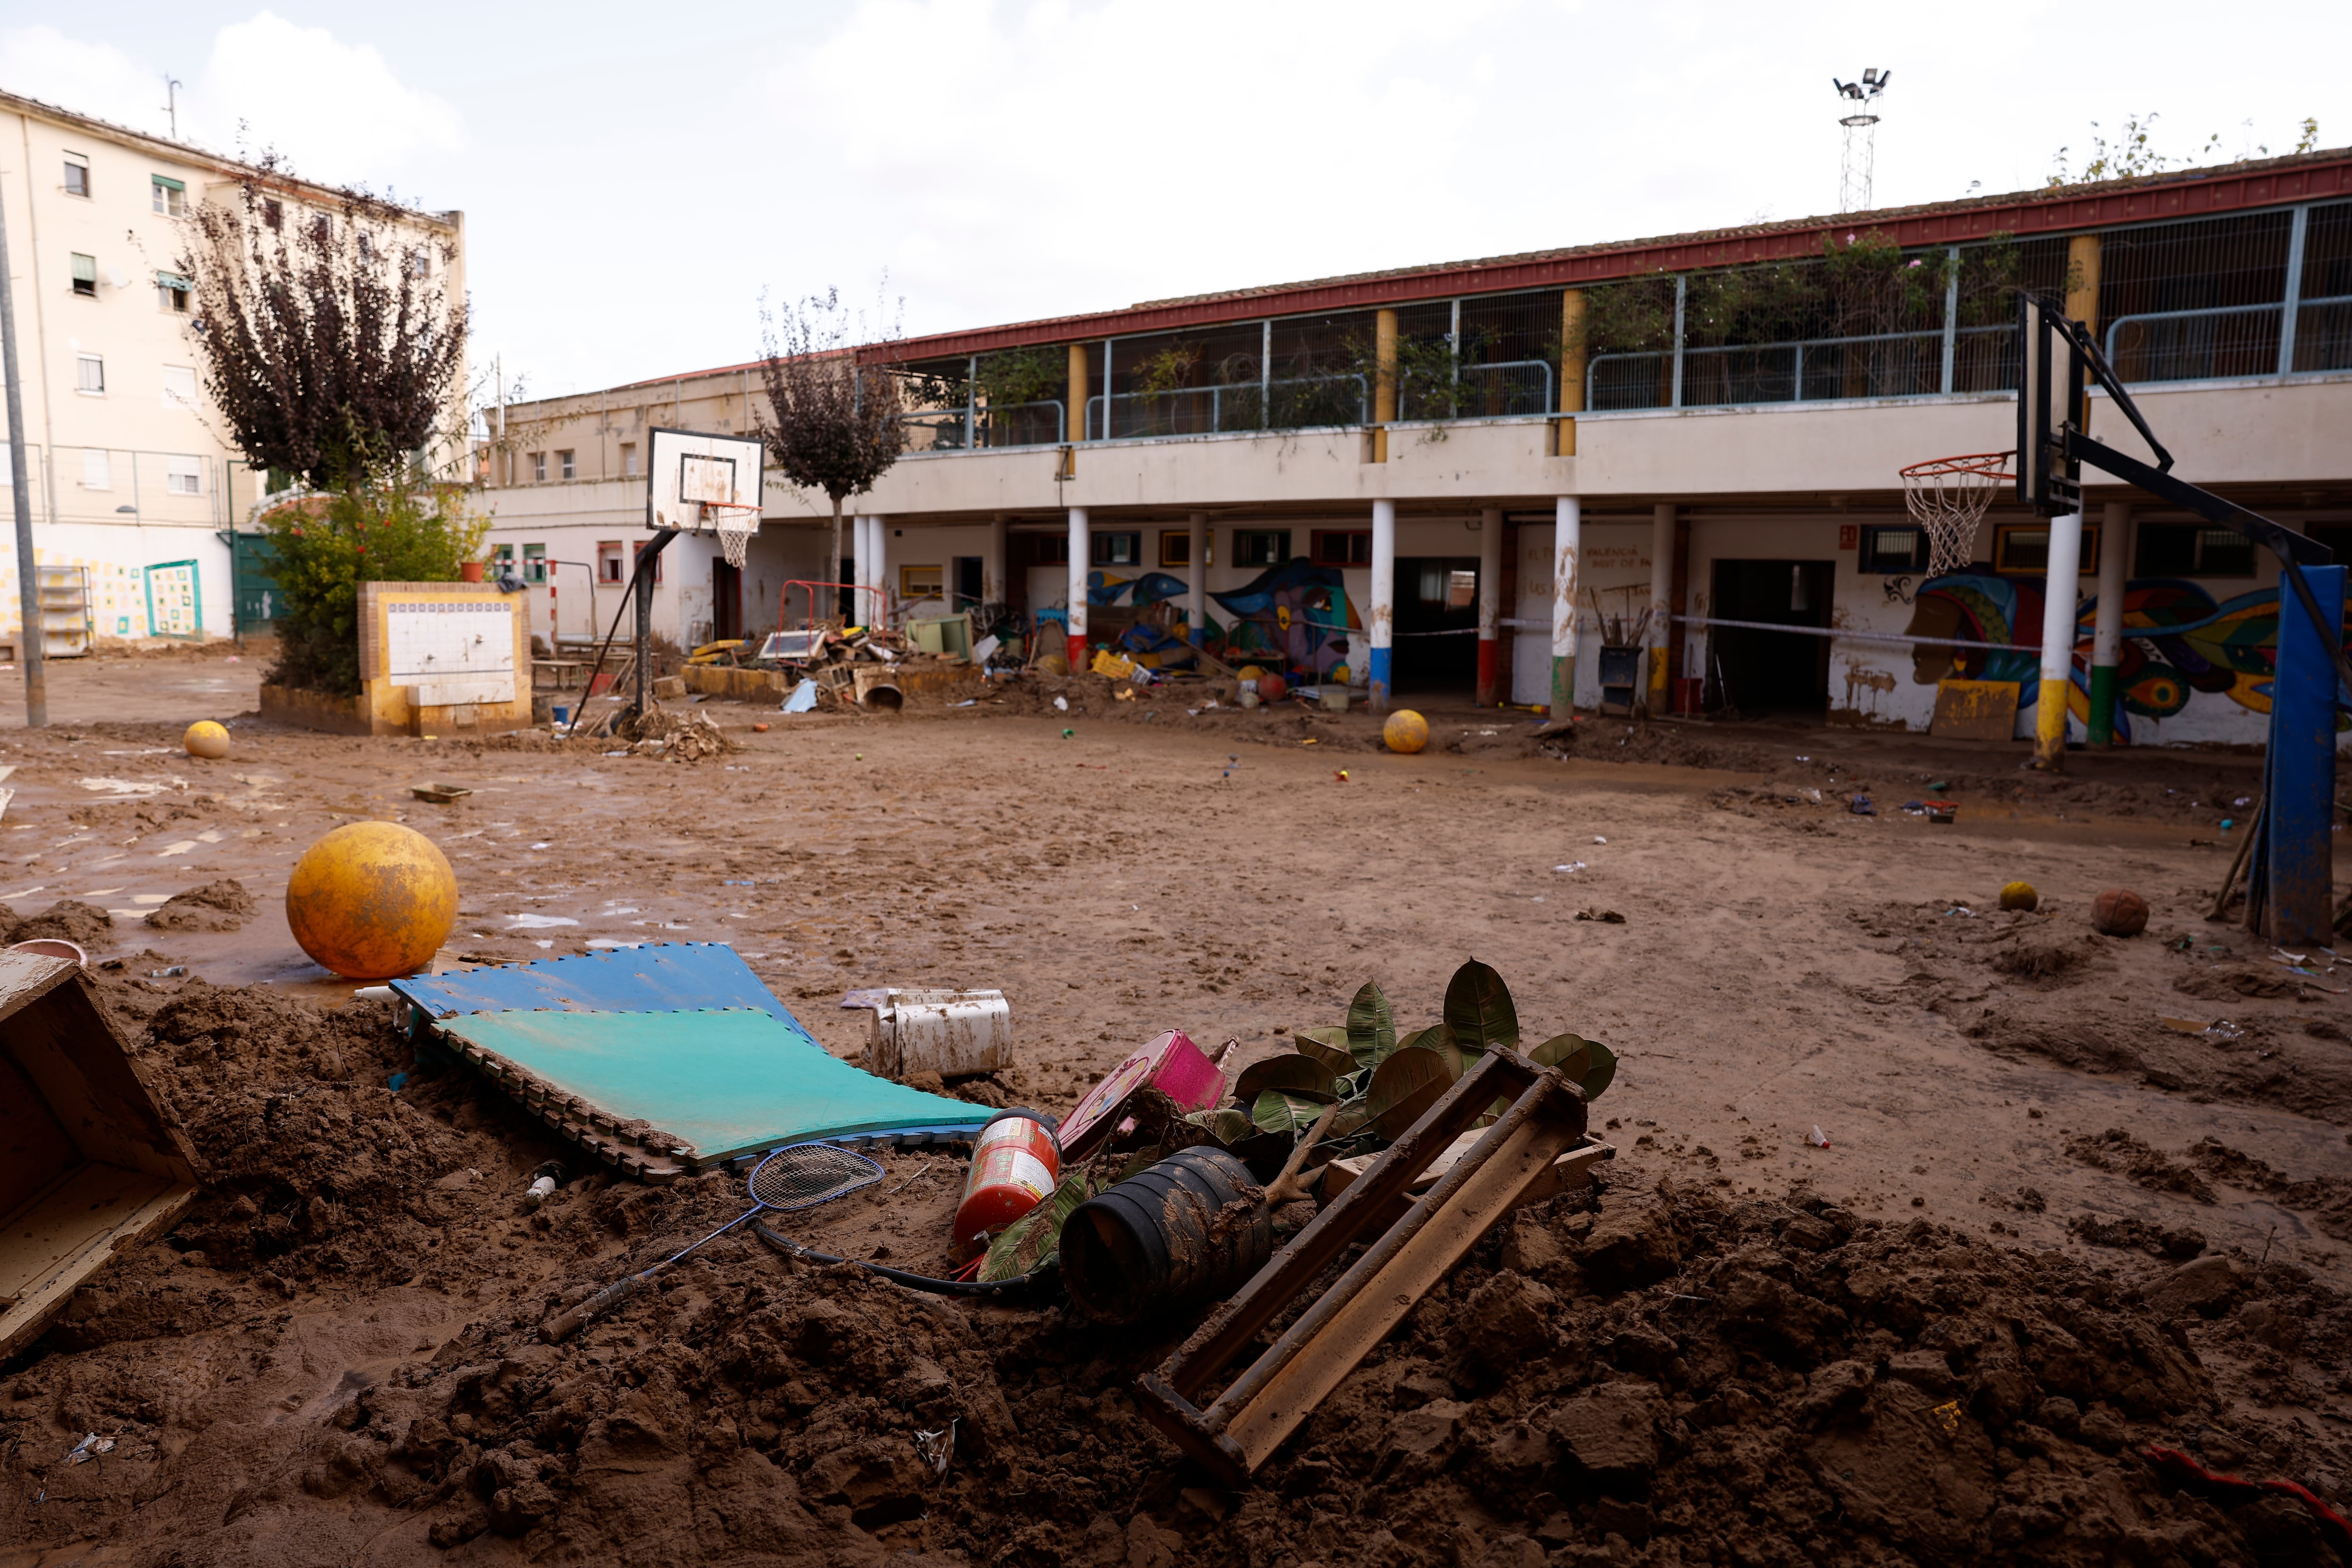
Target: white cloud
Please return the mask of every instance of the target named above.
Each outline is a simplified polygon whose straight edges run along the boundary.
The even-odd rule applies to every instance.
[[[249,152],[271,147],[291,160],[297,174],[331,181],[367,184],[379,189],[417,166],[420,159],[459,150],[464,141],[460,111],[442,99],[403,84],[373,46],[344,44],[326,28],[301,26],[265,10],[249,20],[221,27],[203,73],[194,105],[206,133],[215,140],[240,141]]]
[[[0,86],[51,104],[146,132],[161,134],[167,123],[163,75],[110,45],[69,37],[47,25],[0,30]]]

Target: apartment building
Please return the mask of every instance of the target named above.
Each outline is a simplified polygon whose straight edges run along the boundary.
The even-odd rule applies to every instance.
[[[2067,595],[2081,626],[2072,733],[2084,734],[2097,603],[2122,607],[2117,736],[2134,742],[2256,742],[2264,735],[2276,601],[2273,567],[2241,539],[2090,475],[2079,580],[2049,582],[2046,521],[1999,498],[1965,569],[1929,576],[1927,542],[1906,512],[1898,473],[1907,463],[2014,447],[2017,290],[2054,294],[2092,328],[2188,479],[2352,551],[2352,152],[2338,151],[2144,178],[1276,285],[936,335],[866,353],[873,372],[907,378],[909,451],[866,498],[845,563],[867,602],[1001,604],[1076,649],[1130,631],[1137,605],[1174,605],[1184,629],[1326,680],[1344,671],[1375,698],[1811,714],[1839,722],[1927,729],[1948,679],[2018,684],[2017,734],[2032,735],[2043,595]],[[755,366],[737,366],[510,414],[541,421],[520,470],[493,476],[503,540],[548,542],[595,497],[609,500],[566,550],[604,578],[644,526],[644,481],[623,471],[635,411],[667,396],[660,422],[741,430],[758,390]],[[719,610],[724,563],[672,553],[671,635],[763,628],[802,613],[772,593],[782,577],[817,575],[824,500],[772,482],[752,593]],[[2144,451],[2099,395],[2090,417],[2102,437]]]
[[[31,100],[0,91],[0,201],[5,201],[33,504],[36,563],[42,569],[49,651],[78,652],[92,641],[225,638],[237,623],[268,620],[270,584],[258,575],[236,582],[233,533],[247,528],[267,480],[244,461],[203,392],[191,331],[192,282],[179,271],[189,216],[203,201],[234,201],[243,181],[264,176],[292,202],[332,203],[338,193]],[[462,216],[408,214],[401,221],[432,237],[435,268],[448,255],[447,293],[464,297]],[[0,531],[0,638],[21,636],[13,532]]]

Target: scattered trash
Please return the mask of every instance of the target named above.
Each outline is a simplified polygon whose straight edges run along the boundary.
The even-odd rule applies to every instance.
[[[546,915],[531,912],[508,916],[509,930],[541,930],[577,926],[581,922],[575,918]],[[532,846],[536,848],[545,846]]]
[[[888,994],[887,988],[862,988],[847,991],[838,1005],[845,1010],[879,1007]]]
[[[967,708],[976,705],[977,699],[967,699],[951,704],[955,708]]]
[[[112,1451],[116,1446],[115,1438],[102,1437],[93,1432],[85,1436],[65,1457],[66,1464],[77,1466]]]
[[[2265,1494],[2284,1497],[2301,1506],[2313,1538],[2326,1542],[2338,1556],[2352,1552],[2352,1525],[2303,1484],[2283,1479],[2255,1482],[2208,1468],[2186,1453],[2164,1447],[2150,1447],[2142,1452],[2162,1477],[2207,1503],[2229,1508],[2265,1500]]]
[[[1929,791],[1938,793],[1947,792],[1951,787],[1948,781],[1938,781],[1932,782],[1926,786]]]
[[[1596,835],[1593,838],[1592,842],[1598,846],[1605,846],[1608,842],[1605,837]]]
[[[768,732],[771,727],[767,721],[757,721],[752,724],[751,728],[755,733],[763,733]]]
[[[1056,695],[1054,700],[1053,706],[1058,711],[1067,711],[1069,705],[1066,696]]]
[[[1932,802],[1926,805],[1926,816],[1930,824],[1950,826],[1956,821],[1957,806],[1950,804]]]
[[[917,1431],[916,1445],[919,1456],[942,1479],[947,1475],[954,1447],[958,1419],[952,1417],[948,1427],[940,1431]],[[996,639],[992,637],[984,641],[992,643]]]
[[[1587,868],[1586,862],[1578,861],[1572,863],[1555,865],[1551,869],[1557,873],[1571,873]]]
[[[817,683],[812,679],[803,678],[784,699],[779,710],[788,715],[814,711],[817,705],[818,692]]]
[[[1229,1295],[1260,1269],[1273,1252],[1273,1226],[1266,1194],[1240,1159],[1223,1149],[1206,1145],[1184,1149],[1080,1205],[1062,1232],[1061,1249],[1064,1287],[1082,1313],[1098,1323],[1126,1325]]]
[[[1061,738],[1066,740],[1073,738],[1075,734],[1075,729],[1066,727],[1061,731]]]
[[[1347,769],[1335,770],[1334,776],[1336,782],[1345,783],[1349,782],[1350,775]]]
[[[1573,918],[1579,921],[1591,921],[1617,925],[1627,924],[1626,918],[1616,910],[1586,909],[1578,912]]]
[[[1851,797],[1848,804],[1849,810],[1852,815],[1874,817],[1877,814],[1874,806],[1869,796],[1858,794]]]
[[[1811,1146],[1825,1149],[1832,1147],[1831,1141],[1819,1125],[1814,1124],[1806,1140]]]
[[[2224,818],[2218,824],[2219,831],[2225,833],[2231,831],[2236,825],[2234,819],[2229,818]]]
[[[1159,1035],[1109,1072],[1072,1110],[1060,1123],[1059,1141],[1066,1162],[1084,1161],[1118,1129],[1125,1120],[1130,1100],[1147,1088],[1163,1094],[1182,1111],[1208,1110],[1223,1095],[1227,1082],[1223,1071],[1179,1029]]]
[[[148,979],[160,979],[179,977],[184,975],[188,973],[186,965],[172,965],[166,967],[149,971],[147,975]]]
[[[411,786],[411,794],[415,798],[433,804],[451,804],[474,793],[467,787],[435,783]]]
[[[1921,802],[1915,800],[1904,803],[1900,809],[1906,814],[1917,816],[1926,816],[1927,807]]]
[[[2241,795],[2233,800],[2232,805],[2234,808],[2242,808],[2252,804],[2252,797]]]
[[[558,1184],[554,1176],[551,1174],[542,1174],[534,1179],[524,1194],[525,1208],[535,1210],[541,1206],[549,1196],[554,1193]]]
[[[1945,911],[1947,918],[1957,916],[1970,918],[1975,918],[1975,910],[1966,906],[1957,906]]]
[[[910,989],[886,988],[872,1011],[868,1058],[874,1072],[900,1080],[923,1072],[938,1073],[943,1079],[991,1072],[1014,1065],[1013,1036],[1007,1004],[1002,990]]]
[[[996,1236],[1052,1195],[1061,1182],[1061,1153],[1052,1117],[1026,1108],[997,1111],[975,1140],[964,1193],[951,1223],[951,1256],[961,1263],[979,1257]]]

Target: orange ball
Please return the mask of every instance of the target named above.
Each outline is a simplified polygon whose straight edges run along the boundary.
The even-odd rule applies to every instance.
[[[446,858],[430,839],[401,825],[379,821],[350,823],[325,835],[302,854],[290,874],[284,901],[289,927],[302,950],[323,967],[352,980],[376,982],[409,975],[425,967],[446,940],[456,921],[459,900],[457,879]]]
[[[2135,891],[2126,889],[2109,889],[2098,894],[2093,903],[2093,921],[2095,928],[2104,935],[2127,937],[2138,934],[2146,928],[2149,912],[2145,900]]]

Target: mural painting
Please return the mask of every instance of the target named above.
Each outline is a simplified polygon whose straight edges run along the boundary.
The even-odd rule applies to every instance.
[[[2153,577],[2126,584],[2117,684],[2116,737],[2128,742],[2132,716],[2158,720],[2177,716],[2196,699],[2224,700],[2256,713],[2269,713],[2277,631],[2277,590],[2257,589],[2219,603],[2197,582]],[[1913,680],[1927,686],[1946,679],[2019,682],[2021,712],[2039,700],[2042,581],[1971,573],[1930,578],[1916,595],[1906,635],[2019,645],[2006,651],[1917,646],[1913,651]],[[2095,596],[2085,596],[2078,604],[2069,702],[2073,717],[2086,723]]]

